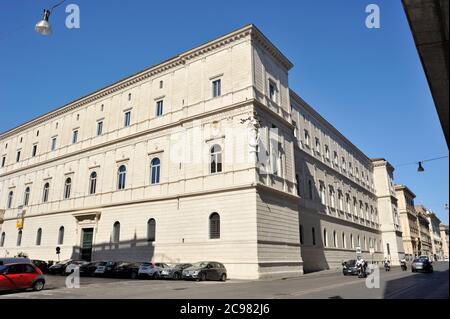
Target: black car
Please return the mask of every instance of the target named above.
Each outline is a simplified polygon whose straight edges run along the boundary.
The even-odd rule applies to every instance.
[[[80,276],[94,276],[94,274],[98,266],[104,263],[105,262],[99,261],[93,261],[95,262],[90,262],[86,264],[80,266],[79,270],[80,272]]]
[[[411,268],[412,272],[426,272],[431,273],[433,272],[433,268],[432,263],[427,257],[420,257],[415,259],[414,259],[411,265]]]
[[[46,274],[48,271],[48,266],[47,262],[40,260],[31,260],[31,263],[38,267],[42,272],[44,274]]]
[[[343,269],[342,268],[343,275],[358,275],[358,270],[356,266],[356,260],[348,260],[342,263]]]
[[[176,264],[169,268],[164,268],[160,270],[160,278],[169,279],[173,279],[178,280],[182,278],[182,274],[183,270],[187,268],[192,267],[192,264],[186,263],[184,264]]]
[[[59,262],[49,267],[48,268],[48,274],[59,275],[64,275],[66,267],[73,261],[71,260],[66,260]]]
[[[210,280],[214,280],[227,281],[227,271],[224,265],[218,262],[205,261],[207,262],[199,262],[194,264],[190,267],[187,268],[182,271],[182,279],[188,279],[200,281]]]
[[[124,278],[129,278],[134,279],[138,278],[138,272],[142,262],[125,262],[120,264],[115,268],[114,275],[115,277]]]

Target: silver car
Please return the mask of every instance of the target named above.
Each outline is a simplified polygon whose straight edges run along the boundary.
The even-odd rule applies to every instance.
[[[421,255],[421,257],[414,259],[411,265],[411,268],[412,272],[427,272],[431,273],[433,272],[433,268],[432,263],[427,257],[422,257]]]

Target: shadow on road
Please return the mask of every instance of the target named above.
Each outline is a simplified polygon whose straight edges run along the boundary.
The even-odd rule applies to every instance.
[[[444,270],[436,270],[432,273],[415,273],[411,275],[387,281],[385,285],[383,296],[384,299],[449,299],[449,269]]]

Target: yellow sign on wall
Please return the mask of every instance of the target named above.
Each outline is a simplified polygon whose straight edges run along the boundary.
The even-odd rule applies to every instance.
[[[24,221],[25,210],[19,209],[19,211],[17,215],[16,224],[16,228],[19,229],[23,229]]]

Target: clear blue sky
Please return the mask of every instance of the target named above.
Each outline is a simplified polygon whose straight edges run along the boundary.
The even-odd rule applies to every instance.
[[[354,143],[370,157],[384,157],[394,164],[402,164],[449,154],[446,146],[432,99],[401,4],[400,0],[292,1],[255,0],[201,1],[74,0],[67,2],[79,4],[81,11],[81,30],[65,29],[65,7],[58,7],[51,18],[55,33],[50,37],[42,37],[34,32],[34,24],[41,18],[42,8],[53,5],[58,0],[12,0],[0,2],[2,25],[0,32],[0,131],[4,131],[32,118],[149,66],[249,23],[255,23],[295,65],[290,74],[290,86]],[[426,164],[426,172],[418,174],[414,165],[400,167],[395,171],[396,182],[408,185],[417,195],[416,203],[422,203],[437,213],[444,223],[448,223],[448,212],[442,207],[448,202],[449,184],[449,165],[446,159]],[[365,28],[365,6],[370,3],[377,3],[381,9],[381,30]]]

